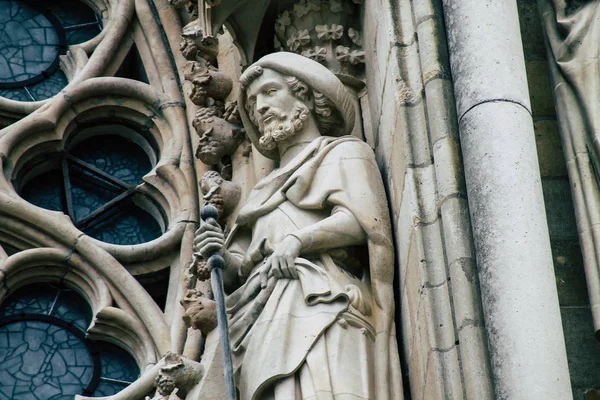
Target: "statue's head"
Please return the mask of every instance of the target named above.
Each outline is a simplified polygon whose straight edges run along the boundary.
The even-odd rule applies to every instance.
[[[199,137],[199,144],[196,153],[197,158],[207,165],[212,165],[216,164],[226,155],[232,155],[238,146],[244,139],[244,132],[241,127],[233,124],[223,118],[219,117],[213,108],[200,108],[195,117],[192,123]]]
[[[352,97],[338,78],[326,68],[313,60],[291,53],[280,52],[265,56],[247,69],[240,79],[242,87],[239,100],[241,117],[249,137],[260,152],[270,158],[277,159],[276,143],[291,137],[303,129],[307,119],[314,118],[320,134],[328,136],[339,136],[351,133],[354,123],[354,107]]]

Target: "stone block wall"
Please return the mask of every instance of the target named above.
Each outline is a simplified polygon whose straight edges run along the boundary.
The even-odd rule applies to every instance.
[[[366,4],[364,11],[364,42],[373,44],[365,48],[367,89],[361,100],[366,140],[374,148],[388,194],[396,244],[396,261],[397,327],[407,399],[490,398],[491,390],[487,352],[480,302],[461,158],[453,91],[450,76],[441,2],[429,0],[388,2],[375,0]]]
[[[591,388],[600,388],[600,344],[595,338],[587,291],[584,269],[571,194],[570,183],[567,172],[553,99],[543,31],[535,0],[518,0],[519,14],[526,64],[529,89],[533,114],[534,126],[548,222],[565,339],[574,399],[579,400],[584,398],[583,392]]]
[[[413,82],[417,89],[406,87],[401,68],[402,55],[410,53],[416,54],[417,48],[414,31],[398,24],[396,11],[389,2],[378,0],[364,8],[364,41],[374,45],[366,47],[366,74],[368,90],[361,101],[365,128],[365,138],[374,149],[387,190],[396,245],[396,318],[399,348],[402,354],[402,368],[404,377],[405,393],[413,392],[411,398],[422,399],[428,385],[432,398],[439,398],[440,374],[430,360],[434,355],[428,340],[428,326],[425,293],[424,260],[422,255],[415,204],[414,181],[416,175],[431,176],[432,166],[428,142],[421,143],[426,156],[415,162],[407,157],[406,147],[409,143],[407,113],[414,111],[405,104],[410,96],[400,97],[404,88],[408,95],[410,88],[419,98],[423,90],[419,75]],[[422,125],[425,115],[419,115]],[[436,218],[431,214],[430,219]]]

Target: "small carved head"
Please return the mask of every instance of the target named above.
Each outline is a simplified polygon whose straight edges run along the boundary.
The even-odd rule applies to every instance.
[[[198,52],[198,48],[194,40],[189,38],[183,37],[181,42],[180,43],[180,50],[183,56],[188,60],[195,60],[197,56]]]
[[[202,378],[204,374],[204,369],[201,364],[178,354],[168,352],[164,359],[164,365],[160,367],[159,375],[155,379],[155,383],[158,393],[153,400],[173,400],[182,398],[186,398],[190,390],[194,388]]]
[[[204,296],[202,292],[192,289],[186,292],[185,297],[180,301],[185,310],[183,317],[183,319],[187,326],[195,329],[199,329],[203,334],[207,334],[214,329],[217,325],[216,306],[214,301]]]
[[[207,97],[222,101],[226,98],[231,91],[232,87],[232,82],[230,77],[226,74],[217,70],[212,65],[204,65],[197,61],[188,61],[184,64],[183,71],[185,80],[191,82],[193,86],[190,98],[194,104],[201,106],[206,106]]]
[[[216,165],[223,156],[233,154],[244,138],[244,130],[239,125],[235,125],[218,116],[208,108],[204,108],[199,110],[192,124],[200,138],[199,145],[196,154],[197,158],[207,165]]]

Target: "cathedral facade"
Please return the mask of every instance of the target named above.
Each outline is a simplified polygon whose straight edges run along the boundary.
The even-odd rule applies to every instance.
[[[288,399],[600,399],[600,171],[600,121],[599,0],[101,0],[0,0],[0,400],[105,399],[121,400]]]

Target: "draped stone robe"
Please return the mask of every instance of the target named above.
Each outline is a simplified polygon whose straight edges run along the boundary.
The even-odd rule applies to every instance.
[[[241,274],[248,276],[244,284],[227,298],[235,376],[241,399],[401,399],[402,392],[393,318],[393,305],[390,294],[393,275],[393,251],[387,205],[380,175],[372,150],[364,142],[346,135],[340,138],[322,137],[315,140],[286,166],[273,172],[257,184],[240,213],[227,243],[229,250],[243,259]],[[270,278],[266,288],[261,289],[259,271],[262,263],[285,236],[327,218],[337,212],[352,213],[366,234],[366,241],[350,247],[303,253],[295,261],[299,280]]]
[[[600,215],[598,211],[600,207],[600,0],[538,0],[547,40],[549,59],[555,102],[564,152],[570,180],[585,268],[590,303],[596,336],[600,341]]]

